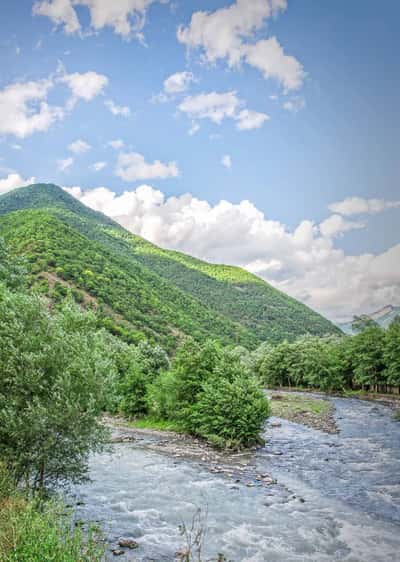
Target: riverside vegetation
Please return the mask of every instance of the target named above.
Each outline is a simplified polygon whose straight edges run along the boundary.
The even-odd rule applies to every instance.
[[[62,506],[47,499],[48,493],[64,483],[78,482],[86,476],[89,455],[103,448],[107,433],[100,416],[106,412],[174,428],[206,439],[215,447],[237,449],[256,445],[270,406],[261,386],[306,386],[327,391],[366,386],[379,390],[400,386],[400,323],[395,321],[386,333],[374,325],[362,325],[355,337],[345,337],[325,319],[241,270],[210,265],[174,252],[167,253],[131,235],[107,219],[83,207],[58,188],[44,186],[24,189],[0,199],[0,231],[8,242],[0,241],[0,457],[2,476],[0,500],[0,561],[46,561],[54,560],[91,562],[101,559],[102,549],[94,536],[72,528]],[[212,305],[205,305],[208,291]],[[27,205],[44,208],[26,210]],[[259,309],[252,319],[252,307]],[[245,303],[251,307],[246,316]]]

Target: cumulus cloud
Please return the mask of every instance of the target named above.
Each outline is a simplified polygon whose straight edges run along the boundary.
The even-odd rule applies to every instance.
[[[55,74],[41,80],[24,82],[17,82],[6,86],[0,90],[0,134],[9,134],[21,138],[27,137],[36,132],[46,131],[56,122],[61,120],[72,110],[79,99],[90,101],[102,92],[108,81],[107,77],[92,71],[84,73],[77,73],[67,74],[64,67],[60,64]],[[63,83],[70,89],[71,95],[63,107],[48,104],[49,91]]]
[[[72,5],[71,0],[46,0],[44,1],[39,1],[34,3],[33,8],[33,14],[36,15],[46,16],[52,20],[55,25],[60,25],[64,26],[64,29],[67,34],[71,34],[80,31],[81,27],[76,13]]]
[[[75,154],[81,154],[87,152],[91,147],[87,142],[81,139],[77,139],[77,140],[73,142],[68,145],[68,149]]]
[[[208,119],[217,124],[221,124],[224,119],[232,119],[237,121],[236,127],[240,130],[247,130],[260,128],[269,117],[265,114],[243,108],[244,102],[238,98],[235,91],[223,92],[225,93],[210,92],[187,97],[179,104],[178,109],[189,116],[192,120],[204,119]]]
[[[400,207],[400,201],[389,201],[382,199],[370,198],[372,199],[367,199],[359,197],[349,197],[341,201],[332,204],[328,207],[332,212],[347,216],[362,214],[377,214],[386,210]]]
[[[265,78],[272,78],[280,82],[286,91],[298,89],[302,85],[305,75],[302,65],[295,57],[286,54],[276,38],[272,38],[256,40],[268,19],[286,9],[286,0],[237,0],[228,7],[220,8],[213,12],[198,11],[193,14],[189,26],[179,26],[177,33],[178,40],[190,49],[200,49],[204,60],[210,63],[214,63],[219,60],[226,60],[230,67],[237,66],[244,62],[259,70]]]
[[[23,179],[18,173],[11,173],[6,177],[0,180],[0,194],[3,194],[14,189],[25,186],[30,185],[35,183],[36,179],[35,177],[31,177],[27,179]]]
[[[234,118],[241,103],[233,90],[229,92],[221,93],[214,92],[208,93],[203,93],[198,95],[186,97],[179,105],[179,110],[192,118],[199,119],[207,118],[219,125],[225,118]]]
[[[69,158],[61,159],[57,160],[57,166],[60,171],[65,171],[69,168],[71,167],[74,162],[74,159],[71,157],[67,157]]]
[[[184,71],[182,72],[178,72],[171,75],[164,81],[164,90],[166,94],[174,94],[181,93],[187,90],[192,82],[195,80],[194,75],[190,72]]]
[[[100,161],[95,163],[90,167],[96,172],[98,172],[105,168],[107,165],[107,163],[103,161]]]
[[[70,188],[70,192],[85,204],[108,215],[130,231],[143,237],[165,248],[176,249],[213,262],[239,265],[269,281],[275,286],[333,319],[340,321],[350,316],[400,300],[400,243],[379,255],[368,254],[349,256],[336,246],[331,233],[324,235],[319,226],[308,220],[302,221],[294,230],[290,230],[281,223],[268,218],[248,200],[235,204],[223,200],[214,205],[187,194],[177,197],[166,198],[163,193],[146,184],[118,195],[104,187],[82,192],[80,187]]]
[[[69,102],[69,108],[73,107],[79,99],[86,101],[90,101],[100,94],[108,83],[108,79],[105,75],[99,74],[93,71],[82,73],[75,72],[70,74],[66,73],[62,70],[58,79],[61,83],[65,83],[70,88],[72,96]]]
[[[246,109],[243,109],[237,116],[237,125],[236,125],[239,130],[250,130],[257,129],[262,127],[265,121],[269,120],[269,116],[267,114]]]
[[[366,223],[361,222],[349,221],[345,219],[340,215],[334,214],[326,219],[319,225],[320,231],[323,236],[330,237],[335,237],[343,235],[346,232],[356,229],[361,229],[366,227]]]
[[[152,163],[147,163],[143,155],[133,152],[129,153],[121,153],[118,157],[116,169],[116,175],[126,181],[133,181],[159,178],[163,179],[171,177],[176,177],[180,174],[176,162],[162,163],[161,161],[157,160]]]
[[[113,115],[126,117],[130,116],[131,112],[130,108],[127,106],[120,106],[114,103],[114,101],[110,99],[109,99],[104,102],[105,105]]]
[[[222,165],[228,169],[230,169],[232,166],[232,159],[230,155],[227,154],[223,156],[221,160]]]
[[[18,82],[7,86],[0,91],[0,134],[10,134],[20,138],[24,138],[36,132],[45,131],[56,121],[64,117],[64,108],[48,105],[47,98],[49,91],[54,85],[50,78],[44,80],[23,82]]]
[[[38,0],[33,7],[33,14],[48,17],[55,25],[63,27],[64,31],[68,34],[78,33],[82,31],[75,6],[83,6],[89,9],[91,30],[98,31],[106,27],[111,27],[115,33],[128,40],[134,34],[138,39],[142,40],[142,30],[144,26],[148,7],[158,0]],[[164,3],[169,0],[160,0]]]

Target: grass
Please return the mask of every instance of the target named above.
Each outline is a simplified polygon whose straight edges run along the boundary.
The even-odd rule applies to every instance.
[[[278,417],[286,419],[290,419],[296,414],[311,413],[318,416],[323,416],[329,412],[331,408],[330,402],[321,399],[311,398],[307,396],[290,394],[280,394],[275,396],[271,401],[272,415]]]
[[[86,530],[74,526],[72,518],[72,512],[67,510],[64,504],[54,501],[41,501],[28,499],[16,491],[0,466],[0,562],[99,562],[103,559],[104,547],[100,540],[99,532],[93,528]]]
[[[173,431],[179,433],[184,433],[185,431],[181,424],[177,422],[169,420],[160,420],[148,416],[138,419],[125,422],[129,427],[140,429],[147,429],[163,431]]]

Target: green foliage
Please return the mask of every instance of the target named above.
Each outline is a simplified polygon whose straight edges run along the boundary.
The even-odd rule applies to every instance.
[[[179,417],[178,393],[178,387],[175,374],[171,372],[166,372],[161,374],[156,380],[147,387],[147,396],[146,398],[148,410],[151,416],[158,420],[172,420]]]
[[[95,530],[90,528],[86,533],[81,528],[73,527],[72,514],[67,512],[64,504],[53,501],[40,502],[22,497],[13,486],[5,471],[0,466],[0,562],[99,562],[103,559],[104,549]]]
[[[395,320],[386,331],[374,323],[366,323],[354,337],[326,337],[322,338],[310,336],[303,337],[294,342],[283,342],[275,346],[265,343],[252,353],[252,359],[256,372],[263,383],[270,387],[285,386],[309,387],[326,391],[360,388],[385,391],[391,386],[400,387],[400,320]]]
[[[275,289],[257,277],[236,267],[212,265],[179,253],[160,249],[141,238],[129,233],[102,214],[94,212],[54,185],[39,184],[16,190],[0,197],[0,234],[5,237],[15,253],[26,257],[32,282],[58,303],[69,293],[86,306],[93,306],[102,314],[102,326],[129,343],[137,343],[145,339],[152,343],[159,343],[169,351],[173,351],[187,335],[202,343],[211,337],[226,345],[241,345],[253,350],[263,339],[275,343],[284,339],[293,340],[301,334],[309,333],[321,335],[340,332],[331,323],[305,306]]]
[[[207,439],[216,446],[232,448],[246,447],[258,442],[259,433],[266,418],[269,414],[268,402],[258,383],[249,368],[238,360],[237,350],[222,349],[214,342],[208,341],[202,347],[191,340],[187,340],[178,352],[170,372],[162,373],[148,388],[147,400],[150,414],[157,419],[171,420],[191,433]]]
[[[269,413],[269,403],[255,379],[244,374],[235,374],[231,380],[227,378],[215,377],[205,383],[191,414],[191,425],[195,433],[207,439],[215,445],[231,448],[247,447],[253,445],[259,441],[259,434]]]
[[[398,387],[400,386],[400,317],[397,317],[388,328],[386,334],[386,343],[384,351],[385,375],[389,384]]]
[[[367,385],[376,385],[386,383],[386,378],[384,375],[384,354],[385,332],[377,325],[372,325],[368,324],[365,329],[352,338],[352,361],[355,383],[362,386]]]
[[[63,480],[79,480],[85,472],[88,453],[99,448],[105,431],[98,421],[98,415],[106,404],[106,388],[115,374],[113,363],[109,356],[104,335],[96,330],[96,317],[90,313],[82,313],[74,304],[66,304],[57,314],[50,314],[46,301],[38,296],[12,292],[0,286],[0,457],[6,464],[15,481],[36,490]]]

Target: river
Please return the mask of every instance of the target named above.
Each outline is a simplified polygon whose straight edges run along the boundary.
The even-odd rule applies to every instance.
[[[400,423],[393,420],[392,411],[382,404],[354,399],[331,398],[336,408],[335,417],[341,433],[332,435],[283,420],[281,427],[266,426],[264,437],[268,443],[257,452],[254,460],[256,472],[272,474],[279,483],[262,488],[256,480],[252,487],[217,474],[212,474],[198,464],[173,458],[150,451],[135,443],[115,445],[113,452],[92,457],[90,473],[91,481],[75,489],[75,494],[85,504],[78,507],[78,518],[100,521],[112,549],[120,536],[134,537],[140,545],[137,550],[127,552],[119,559],[142,561],[174,561],[174,553],[184,545],[178,529],[183,520],[189,526],[196,509],[200,506],[207,529],[204,552],[204,560],[222,551],[228,559],[237,562],[395,562],[400,559]],[[114,558],[109,549],[108,560]]]

